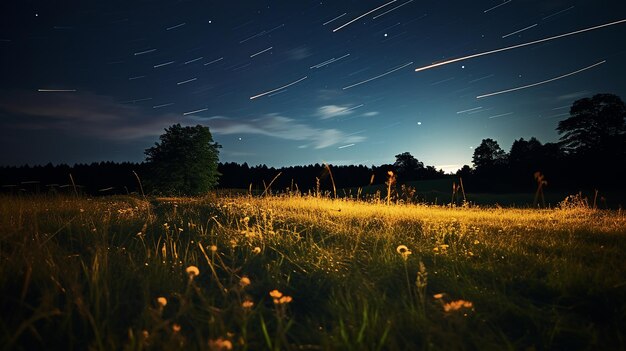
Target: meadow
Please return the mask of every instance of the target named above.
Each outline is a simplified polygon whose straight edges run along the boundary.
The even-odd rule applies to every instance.
[[[152,350],[463,350],[626,349],[626,219],[622,210],[593,210],[580,201],[568,201],[553,209],[504,208],[411,204],[372,199],[365,201],[296,194],[264,196],[225,195],[196,198],[149,198],[126,196],[92,198],[64,196],[0,197],[0,347],[7,350],[35,349]]]

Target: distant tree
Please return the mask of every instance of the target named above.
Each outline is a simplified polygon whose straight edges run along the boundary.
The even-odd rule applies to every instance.
[[[473,163],[477,171],[486,170],[490,169],[497,165],[501,165],[506,160],[506,156],[505,152],[501,149],[498,143],[492,139],[488,138],[482,140],[481,144],[474,150],[473,157]]]
[[[408,152],[404,152],[404,153],[396,155],[396,160],[394,164],[394,167],[399,179],[403,181],[410,180],[415,180],[420,174],[424,169],[424,164],[418,160]]]
[[[508,160],[510,165],[525,165],[529,163],[537,163],[541,155],[542,150],[542,146],[541,142],[534,137],[531,137],[528,141],[523,138],[514,141],[512,145],[509,153]]]
[[[219,150],[221,146],[213,141],[209,128],[202,125],[182,127],[179,123],[165,129],[165,134],[160,136],[160,143],[155,143],[155,146],[145,150],[147,164],[150,174],[149,183],[156,191],[167,194],[196,195],[206,192],[217,184],[219,174],[217,170]]]
[[[464,165],[463,167],[458,170],[457,169],[456,176],[458,177],[467,179],[468,178],[472,176],[473,171],[470,167],[469,165]]]
[[[560,142],[563,148],[569,153],[582,155],[587,154],[595,154],[609,152],[613,154],[620,149],[623,153],[624,144],[626,109],[624,102],[617,96],[612,94],[598,94],[590,98],[585,98],[575,101],[570,110],[570,117],[559,122],[557,130],[560,135]]]

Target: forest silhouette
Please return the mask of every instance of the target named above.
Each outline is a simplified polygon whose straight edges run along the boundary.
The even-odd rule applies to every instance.
[[[486,138],[474,149],[473,166],[465,165],[453,175],[446,174],[432,166],[425,165],[409,152],[396,155],[395,163],[376,166],[354,165],[331,165],[317,164],[276,168],[263,165],[250,166],[246,163],[240,164],[232,162],[218,163],[218,189],[263,189],[280,173],[271,186],[274,191],[301,191],[328,190],[332,188],[329,170],[338,189],[356,188],[386,183],[389,170],[398,175],[398,185],[408,182],[452,177],[462,178],[467,191],[493,193],[531,192],[537,187],[536,172],[540,172],[547,191],[557,191],[571,193],[601,191],[623,201],[626,157],[626,128],[625,124],[626,108],[623,101],[614,94],[598,94],[591,97],[575,101],[570,110],[570,117],[559,122],[557,129],[561,140],[553,143],[544,143],[533,137],[527,140],[523,138],[515,140],[506,153],[493,138]],[[40,166],[0,167],[0,184],[4,193],[80,193],[98,195],[141,193],[138,177],[150,185],[155,176],[146,162],[138,163],[99,162],[99,163],[69,165],[65,164]],[[157,194],[159,189],[152,189],[148,186],[145,192]]]

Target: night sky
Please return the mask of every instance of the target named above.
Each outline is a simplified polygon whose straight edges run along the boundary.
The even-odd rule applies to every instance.
[[[557,141],[556,124],[567,117],[572,101],[598,93],[614,93],[626,100],[626,21],[626,0],[590,0],[424,1],[420,0],[370,1],[14,1],[0,4],[0,165],[143,161],[143,151],[154,144],[165,128],[173,124],[209,126],[215,140],[222,145],[220,160],[279,166],[316,163],[377,165],[394,162],[394,155],[407,151],[425,163],[451,172],[471,162],[473,150],[485,138],[494,138],[507,152],[514,139],[536,137],[544,143]],[[417,67],[570,33],[605,24],[609,25],[504,51],[500,51],[416,72]]]

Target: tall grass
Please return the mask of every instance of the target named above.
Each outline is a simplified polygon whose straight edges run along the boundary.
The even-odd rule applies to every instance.
[[[225,197],[140,199],[131,197],[89,198],[2,197],[0,203],[0,307],[4,313],[0,323],[0,344],[5,349],[204,349],[208,350],[313,349],[363,350],[390,349],[625,349],[623,325],[626,321],[626,220],[621,212],[595,211],[571,203],[561,209],[488,209],[360,202],[314,196]]]

